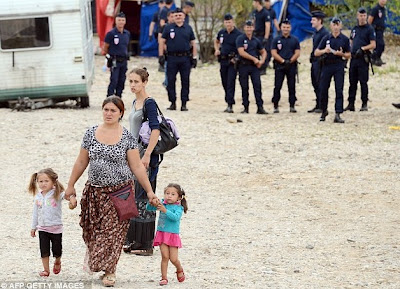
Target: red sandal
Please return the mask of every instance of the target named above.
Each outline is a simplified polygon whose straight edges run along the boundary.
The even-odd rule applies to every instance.
[[[179,282],[184,282],[185,280],[185,275],[183,269],[181,270],[177,270],[176,272],[177,278]],[[179,278],[179,274],[182,273],[182,274]]]
[[[159,283],[160,286],[163,286],[168,284],[168,280],[165,278],[166,279],[162,278]]]
[[[39,275],[42,277],[49,277],[50,273],[50,272],[45,270],[40,272],[39,271]]]
[[[55,274],[59,274],[61,270],[61,261],[58,263],[55,262],[53,266],[53,273]],[[57,266],[58,268],[55,267]]]

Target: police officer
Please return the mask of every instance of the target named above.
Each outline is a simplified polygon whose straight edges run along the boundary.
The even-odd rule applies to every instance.
[[[328,104],[328,91],[332,77],[334,77],[336,98],[335,99],[335,110],[336,114],[334,120],[335,123],[344,123],[344,120],[339,116],[343,111],[343,94],[345,61],[342,59],[349,59],[351,55],[350,52],[350,45],[348,37],[341,33],[342,22],[338,17],[333,17],[330,24],[331,33],[324,37],[321,41],[318,47],[314,52],[315,56],[319,57],[323,55],[323,62],[319,87],[321,100],[320,107],[323,110],[319,121],[325,121],[326,117],[328,114],[327,108]]]
[[[260,73],[259,69],[264,64],[267,54],[261,42],[255,37],[253,37],[254,26],[252,20],[247,20],[245,23],[244,30],[245,34],[238,36],[236,40],[236,46],[240,56],[239,63],[239,80],[242,91],[242,103],[244,107],[243,111],[240,113],[249,113],[249,88],[248,77],[250,76],[252,83],[258,109],[257,110],[257,114],[267,114],[263,107]]]
[[[189,25],[189,17],[190,19],[189,15],[195,6],[195,4],[191,1],[185,1],[183,6],[182,9],[185,14],[185,21],[184,19],[185,24]]]
[[[266,43],[267,57],[265,66],[268,67],[270,61],[272,56],[271,53],[271,49],[273,37],[273,33],[274,27],[278,35],[280,31],[280,28],[278,22],[275,10],[271,7],[271,3],[270,0],[265,0],[264,6],[265,8],[268,12],[270,16],[270,22],[271,20],[270,28],[270,32],[267,44]]]
[[[373,55],[373,64],[377,66],[382,66],[380,65],[386,64],[382,61],[381,57],[385,47],[384,39],[384,35],[386,16],[386,9],[385,7],[387,0],[379,0],[377,5],[372,9],[368,18],[368,23],[374,27],[376,35],[376,48]]]
[[[110,78],[110,83],[107,92],[107,96],[115,95],[121,97],[123,92],[126,78],[126,72],[128,67],[127,62],[129,57],[128,52],[128,48],[130,40],[130,32],[124,28],[126,21],[125,13],[121,12],[116,16],[115,22],[116,26],[106,34],[104,42],[103,52],[106,56],[108,63],[107,65],[110,69],[111,73]]]
[[[158,0],[158,9],[153,15],[152,20],[149,27],[149,41],[152,41],[154,37],[155,39],[156,37],[156,41],[158,41],[158,30],[160,18],[160,14],[162,9],[165,5],[165,0]]]
[[[220,30],[217,34],[215,41],[214,39],[215,56],[217,56],[220,63],[220,74],[222,83],[225,93],[225,101],[228,105],[224,112],[233,113],[233,106],[235,103],[234,94],[235,96],[235,86],[237,71],[235,65],[236,58],[238,54],[236,46],[236,39],[242,34],[235,26],[233,18],[231,14],[227,13],[224,17],[224,24],[225,28]]]
[[[159,16],[158,38],[159,50],[162,49],[160,48],[164,49],[164,47],[159,47],[161,46],[160,43],[162,35],[164,28],[168,23],[168,12],[172,10],[173,2],[173,0],[165,0],[165,4],[163,8],[161,10]],[[159,65],[158,71],[161,72],[165,72],[164,66]]]
[[[253,0],[253,6],[255,9],[253,12],[254,26],[255,24],[254,31],[254,35],[262,44],[266,51],[269,50],[268,46],[268,42],[270,35],[271,25],[271,21],[270,16],[267,10],[263,7],[262,2],[264,0]],[[262,76],[266,74],[267,63],[264,63],[260,68],[260,73]]]
[[[189,84],[191,68],[195,68],[197,65],[197,51],[194,33],[191,26],[184,23],[184,13],[181,8],[176,8],[174,15],[175,22],[167,25],[163,32],[159,47],[159,61],[160,65],[164,65],[165,59],[163,52],[163,49],[166,44],[167,50],[168,64],[167,75],[168,83],[167,85],[168,97],[171,104],[168,109],[172,110],[176,110],[176,76],[179,71],[181,79],[181,111],[188,111],[186,104],[189,99]]]
[[[289,95],[290,112],[295,113],[297,112],[295,108],[296,96],[295,81],[297,70],[297,60],[300,55],[300,46],[298,38],[290,34],[291,32],[291,22],[286,18],[281,24],[281,35],[279,35],[273,39],[271,52],[274,59],[275,76],[274,89],[272,101],[274,105],[274,113],[279,113],[279,103],[281,96],[281,89],[286,75]]]
[[[313,46],[312,51],[310,56],[311,70],[311,79],[314,90],[316,97],[316,106],[307,112],[312,113],[321,113],[322,111],[320,108],[320,96],[318,88],[319,84],[319,80],[321,67],[320,63],[319,58],[314,55],[314,52],[323,37],[329,34],[328,30],[323,26],[323,19],[325,15],[322,11],[318,10],[312,12],[311,24],[315,31],[312,36],[313,40]]]
[[[350,37],[351,53],[351,58],[349,74],[349,84],[350,82],[349,90],[348,105],[345,110],[355,111],[354,105],[356,97],[358,80],[360,82],[362,106],[360,111],[368,111],[367,101],[368,103],[368,89],[369,69],[369,65],[371,60],[369,51],[374,49],[376,45],[374,28],[367,23],[367,12],[365,8],[362,7],[358,9],[357,16],[358,23],[351,31]]]

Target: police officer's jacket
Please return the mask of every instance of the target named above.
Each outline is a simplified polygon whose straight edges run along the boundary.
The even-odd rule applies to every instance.
[[[372,26],[368,24],[360,26],[361,25],[357,25],[351,30],[350,39],[352,41],[351,54],[354,55],[357,51],[359,49],[363,46],[369,45],[371,41],[372,40],[376,40],[376,37],[375,32]]]
[[[329,34],[322,38],[322,39],[318,47],[318,49],[323,50],[329,45],[331,49],[336,50],[340,50],[341,47],[344,53],[349,52],[350,52],[350,45],[349,38],[343,34],[341,33],[336,37],[333,36],[331,32]],[[343,59],[342,58],[341,56],[335,55],[332,53],[327,53],[326,56],[326,61],[333,63],[334,62],[339,62]]]
[[[323,37],[324,37],[329,34],[329,32],[323,25],[322,28],[319,30],[315,31],[312,37],[313,39],[313,48],[311,53],[311,57],[315,57],[314,53],[315,51],[318,47]]]
[[[243,34],[239,36],[238,36],[236,40],[236,48],[238,48],[243,47],[245,51],[246,52],[252,56],[259,58],[260,54],[260,50],[264,49],[264,48],[261,42],[255,37],[253,37],[250,39],[245,35],[247,34]],[[250,60],[240,57],[240,59],[246,61],[250,61]]]
[[[369,15],[373,17],[372,26],[373,26],[375,30],[379,30],[383,31],[384,30],[386,25],[385,26],[386,12],[386,8],[381,6],[378,3],[377,5],[373,7]]]
[[[242,34],[235,26],[234,28],[230,33],[225,29],[221,29],[217,34],[216,38],[219,42],[220,44],[220,51],[222,56],[227,56],[233,53],[238,55],[236,44],[236,39]]]
[[[284,59],[288,60],[289,59],[294,55],[295,51],[296,50],[300,49],[300,46],[298,38],[296,36],[290,35],[287,37],[282,36],[284,35],[280,35],[276,37],[275,37],[272,42],[272,48],[270,49],[276,49],[278,54]]]
[[[271,22],[271,19],[268,11],[264,8],[260,10],[261,11],[255,10],[253,12],[254,24],[255,26],[254,31],[254,35],[257,37],[264,37],[265,35],[265,23],[267,22]]]
[[[115,27],[106,34],[104,42],[110,45],[109,46],[108,52],[111,56],[115,56],[123,58],[123,57],[127,58],[128,56],[128,49],[130,38],[130,32],[124,28],[123,33],[120,33],[116,27]]]
[[[191,46],[190,41],[195,40],[195,36],[191,26],[184,23],[181,27],[174,23],[171,23],[166,26],[162,34],[162,38],[166,39],[167,51],[170,52],[190,52]]]

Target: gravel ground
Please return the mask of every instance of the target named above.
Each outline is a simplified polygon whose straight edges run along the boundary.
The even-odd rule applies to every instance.
[[[159,173],[157,194],[161,197],[163,187],[170,182],[178,182],[187,190],[189,210],[181,222],[182,247],[180,257],[188,279],[181,285],[177,282],[173,265],[169,267],[170,288],[400,288],[399,202],[399,141],[400,111],[391,106],[391,102],[399,102],[399,48],[389,46],[383,58],[388,62],[370,77],[370,103],[368,112],[347,112],[343,114],[346,124],[333,124],[334,91],[331,87],[329,107],[331,113],[324,123],[319,122],[319,115],[306,113],[314,104],[308,61],[311,40],[302,43],[300,82],[297,86],[297,114],[290,114],[286,86],[282,91],[281,114],[255,115],[254,94],[250,92],[250,115],[241,115],[240,87],[237,83],[235,114],[224,114],[225,104],[217,65],[203,65],[192,71],[189,112],[167,111],[168,102],[165,89],[161,85],[164,74],[157,72],[157,59],[133,58],[129,67],[146,66],[150,73],[149,93],[156,99],[166,115],[174,119],[181,134],[180,146],[166,154]],[[96,55],[96,77],[90,97],[91,106],[87,109],[42,109],[23,113],[1,108],[1,162],[5,172],[0,177],[2,211],[0,251],[3,267],[0,275],[0,281],[37,281],[41,265],[38,242],[29,235],[33,200],[26,188],[31,174],[45,167],[52,167],[58,172],[62,183],[66,184],[86,127],[101,122],[101,105],[108,83],[108,74],[101,71],[103,58]],[[88,275],[81,269],[85,250],[78,221],[79,210],[69,210],[65,201],[64,212],[63,268],[60,276],[51,275],[47,281],[84,281],[90,283],[84,288],[102,288],[98,275]],[[160,257],[158,247],[153,257],[144,257],[122,254],[118,267],[116,288],[158,288]],[[263,95],[266,111],[272,112],[273,71],[269,70],[262,78]],[[123,98],[130,111],[133,96],[127,85]],[[86,180],[86,173],[75,186],[80,192]],[[347,99],[348,79],[346,74],[345,95]],[[358,94],[356,108],[362,106]],[[128,126],[126,117],[121,124]]]

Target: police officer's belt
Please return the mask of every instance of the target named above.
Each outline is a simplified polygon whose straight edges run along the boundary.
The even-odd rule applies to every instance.
[[[190,54],[190,52],[188,51],[184,52],[167,52],[167,55],[170,56],[189,56]]]
[[[253,61],[247,59],[241,58],[240,60],[240,64],[244,66],[247,65],[255,65]]]
[[[324,65],[335,64],[341,63],[345,62],[341,59],[325,59],[324,61]]]
[[[114,59],[118,62],[123,62],[127,60],[127,57],[125,56],[113,56],[113,60]]]

